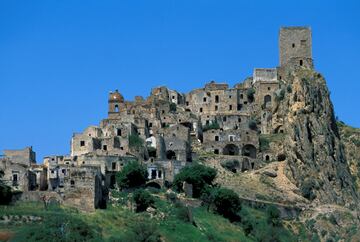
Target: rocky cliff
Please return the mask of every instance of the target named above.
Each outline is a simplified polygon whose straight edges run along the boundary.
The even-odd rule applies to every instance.
[[[342,143],[338,127],[335,118],[333,107],[325,80],[320,74],[310,70],[299,70],[290,73],[286,78],[283,87],[286,94],[279,98],[274,117],[283,118],[285,135],[284,146],[287,164],[286,169],[286,176],[299,188],[302,195],[315,204],[323,204],[328,203],[342,205],[349,207],[353,207],[357,206],[358,200],[358,195],[356,191],[355,183],[350,171],[346,158],[344,147]]]

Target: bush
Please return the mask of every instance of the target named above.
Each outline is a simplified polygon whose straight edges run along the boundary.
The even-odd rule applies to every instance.
[[[310,200],[314,200],[316,196],[316,195],[313,190],[314,190],[315,186],[316,185],[314,180],[310,179],[306,179],[301,187],[301,192],[302,196]]]
[[[170,106],[170,112],[176,112],[177,110],[177,105],[175,103],[171,103]]]
[[[204,132],[208,130],[215,129],[219,129],[220,127],[218,123],[216,122],[218,121],[215,121],[211,122],[211,124],[206,124],[203,128],[203,130]]]
[[[254,100],[255,89],[253,88],[249,88],[247,91],[247,97],[250,102],[253,102]]]
[[[275,96],[275,100],[278,102],[283,100],[285,96],[285,91],[286,90],[282,89],[280,91],[275,93],[276,95]]]
[[[221,163],[221,166],[226,169],[234,173],[236,173],[236,168],[238,168],[240,164],[238,160],[228,160],[226,161]]]
[[[120,189],[129,189],[145,185],[146,181],[147,181],[148,173],[146,167],[140,164],[140,163],[136,161],[132,161],[128,163],[127,163],[121,171],[116,174],[116,180],[118,185]]]
[[[155,202],[153,197],[148,191],[141,189],[139,189],[133,193],[133,201],[135,202],[136,206],[136,212],[141,212],[145,211],[148,207],[152,206],[154,203]]]
[[[260,146],[260,150],[262,151],[269,150],[270,146],[270,140],[267,138],[263,136],[260,136],[259,140]]]
[[[291,84],[288,84],[287,88],[287,92],[290,93],[292,93],[292,88]]]
[[[129,228],[130,228],[120,240],[116,240],[116,241],[137,242],[158,242],[162,241],[156,223],[140,218],[130,223]]]
[[[173,184],[174,188],[178,191],[182,191],[182,188],[183,182],[186,182],[193,185],[193,197],[198,198],[206,185],[210,185],[211,186],[213,181],[215,178],[217,173],[215,169],[199,164],[196,164],[188,166],[185,167],[175,176]]]
[[[209,211],[211,206],[213,205],[216,193],[217,193],[217,188],[215,187],[206,186],[202,191],[200,198],[205,206],[207,207],[207,211]]]
[[[131,134],[133,135],[129,135],[129,147],[132,148],[138,149],[142,147],[144,144],[144,140],[136,134]]]
[[[102,241],[101,236],[101,228],[96,226],[91,226],[80,219],[73,216],[66,215],[65,213],[59,213],[51,216],[45,217],[45,221],[42,223],[34,224],[28,227],[24,227],[17,233],[14,241],[55,241],[53,242],[62,241]]]
[[[275,206],[271,205],[267,208],[266,213],[267,211],[267,218],[268,224],[272,225],[273,226],[277,227],[281,225],[280,214],[280,212]]]
[[[240,211],[241,207],[241,202],[239,196],[233,191],[225,188],[221,188],[217,190],[217,191],[214,198],[214,203],[215,211],[226,218],[230,219],[230,221],[235,221],[239,219],[238,212]]]
[[[251,130],[257,130],[257,125],[256,121],[251,119],[251,121],[250,119],[248,125]]]

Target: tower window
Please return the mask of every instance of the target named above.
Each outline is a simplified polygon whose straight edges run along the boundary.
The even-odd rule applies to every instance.
[[[232,105],[229,105],[229,110],[232,110]]]
[[[85,141],[80,141],[80,145],[81,147],[85,146]]]
[[[304,65],[303,64],[303,60],[300,60],[300,66]]]
[[[115,112],[119,112],[119,108],[118,105],[115,105]]]
[[[215,97],[215,103],[219,103],[219,96],[217,94]]]
[[[215,111],[218,111],[218,106],[216,104],[215,109]]]
[[[122,136],[121,129],[117,129],[117,136],[121,136],[121,134]]]
[[[115,170],[116,168],[116,163],[114,162],[112,162],[112,170]]]
[[[293,43],[292,46],[292,48],[295,48],[295,43]]]
[[[103,145],[103,150],[106,151],[107,149],[107,145]]]
[[[70,181],[71,187],[75,187],[75,181],[73,180]]]
[[[207,100],[205,96],[203,99],[203,102],[206,102]]]
[[[198,111],[202,112],[203,110],[203,108],[199,108],[201,109]]]
[[[223,117],[223,121],[226,122],[227,120],[227,118],[225,117]]]
[[[219,136],[215,136],[215,141],[219,141]]]

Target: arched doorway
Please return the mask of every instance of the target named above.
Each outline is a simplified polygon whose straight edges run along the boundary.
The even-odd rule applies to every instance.
[[[244,146],[243,145],[242,151],[242,155],[245,156],[252,158],[256,158],[256,147],[254,145],[248,144]]]
[[[239,155],[239,149],[236,145],[232,144],[228,144],[224,147],[223,151],[223,155]]]
[[[270,95],[266,95],[265,97],[264,95],[264,106],[267,107],[271,105],[271,96]]]

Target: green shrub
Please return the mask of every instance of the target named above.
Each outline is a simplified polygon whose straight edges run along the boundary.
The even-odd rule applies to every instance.
[[[247,97],[249,101],[249,102],[253,102],[254,101],[255,89],[253,88],[249,88],[247,91]]]
[[[176,210],[175,214],[178,219],[186,223],[192,223],[193,221],[191,208],[185,206],[180,203],[177,203]]]
[[[238,160],[228,160],[226,161],[221,163],[221,166],[226,169],[234,173],[236,173],[236,168],[238,168],[240,164]]]
[[[143,147],[144,143],[144,141],[140,136],[136,134],[131,134],[133,135],[129,135],[129,147],[132,148],[138,149],[142,147]]]
[[[219,129],[220,127],[218,123],[216,122],[218,121],[214,121],[209,124],[206,124],[203,128],[203,130],[204,132],[208,130],[215,129]]]
[[[278,102],[282,101],[284,99],[285,95],[285,90],[282,88],[280,91],[275,93],[275,100]]]
[[[260,149],[262,151],[269,150],[270,146],[270,140],[267,138],[263,136],[261,136],[259,137]]]
[[[233,191],[225,188],[221,188],[217,190],[217,191],[214,198],[214,203],[215,211],[226,218],[230,219],[230,221],[235,221],[239,219],[239,218],[238,214],[241,208],[241,202],[239,196]]]
[[[147,170],[145,166],[136,161],[131,161],[125,165],[121,171],[116,174],[116,180],[118,185],[120,189],[129,189],[145,185],[145,184],[147,180],[148,174]]]
[[[268,224],[269,224],[276,227],[281,225],[280,214],[280,212],[275,206],[271,205],[267,208],[266,213],[267,211],[267,218]]]
[[[314,180],[312,179],[306,179],[302,185],[301,188],[301,192],[302,196],[310,200],[314,200],[316,196],[316,195],[313,190],[314,190],[316,184]]]
[[[142,212],[146,210],[149,207],[153,205],[155,201],[153,197],[148,191],[141,189],[137,190],[133,193],[133,201],[135,202],[136,206],[136,212]]]
[[[55,241],[53,242],[62,241],[102,241],[101,236],[101,228],[96,226],[91,226],[80,219],[73,216],[70,216],[64,213],[58,213],[44,218],[46,220],[42,223],[34,224],[30,226],[25,226],[17,233],[14,241]]]
[[[158,230],[157,224],[152,221],[143,218],[139,218],[134,221],[131,221],[129,225],[129,230],[117,241],[132,242],[158,242],[162,241],[161,238],[160,234]]]
[[[290,93],[292,93],[292,88],[291,84],[288,84],[287,88],[287,92]]]
[[[205,186],[203,190],[202,191],[200,198],[202,200],[203,204],[203,205],[207,207],[207,211],[209,211],[211,206],[212,206],[214,202],[215,196],[218,190],[218,188],[216,187]]]
[[[201,192],[206,185],[212,185],[212,183],[215,178],[217,173],[215,169],[199,164],[193,164],[195,165],[186,166],[175,176],[174,180],[173,185],[177,191],[182,191],[182,186],[184,181],[188,183],[193,185],[193,197],[199,198],[198,197],[200,196]]]
[[[171,103],[170,106],[170,112],[176,112],[177,110],[177,105],[175,103]]]
[[[257,130],[257,124],[255,120],[251,119],[250,118],[248,125],[248,127],[252,130]]]

